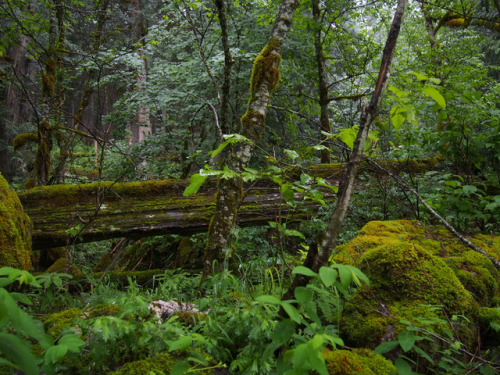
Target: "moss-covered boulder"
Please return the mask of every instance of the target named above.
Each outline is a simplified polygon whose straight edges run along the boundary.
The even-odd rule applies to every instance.
[[[153,373],[164,374],[169,374],[178,361],[185,361],[188,356],[197,357],[200,362],[206,362],[206,367],[199,363],[194,366],[196,367],[191,369],[197,374],[203,375],[214,374],[214,365],[216,364],[212,357],[204,353],[196,351],[197,352],[185,353],[176,352],[170,353],[160,353],[153,357],[142,360],[127,363],[119,370],[109,373],[109,375],[140,375]]]
[[[0,173],[0,267],[7,266],[20,269],[29,270],[32,268],[31,261],[31,237],[32,227],[30,219],[25,213],[17,195],[9,186],[6,181]]]
[[[397,370],[391,362],[379,354],[374,354],[373,351],[365,349],[355,349],[351,351],[345,350],[324,350],[323,355],[328,371],[330,375],[383,375],[398,374]]]
[[[368,223],[351,242],[341,247],[333,258],[335,262],[355,265],[368,275],[371,285],[359,289],[344,309],[341,330],[347,346],[373,348],[382,342],[395,339],[400,331],[407,327],[399,322],[402,320],[419,325],[424,317],[431,329],[438,332],[447,329],[447,317],[465,315],[470,320],[470,324],[460,324],[461,338],[464,343],[473,345],[476,338],[474,324],[478,323],[481,307],[495,307],[499,299],[500,273],[489,259],[465,247],[442,227],[425,225],[417,221],[400,220],[384,222],[376,221]],[[470,239],[487,251],[492,256],[500,260],[500,237],[481,235]]]

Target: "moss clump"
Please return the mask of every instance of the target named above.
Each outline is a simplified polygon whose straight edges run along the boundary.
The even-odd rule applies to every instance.
[[[275,51],[280,45],[280,40],[272,38],[271,39],[256,58],[254,62],[251,78],[251,94],[253,97],[257,89],[262,83],[262,81],[267,80],[268,82],[268,89],[270,93],[273,93],[277,87],[280,79],[279,67],[281,63],[281,56]]]
[[[87,316],[93,318],[91,317],[108,316],[116,316],[119,312],[123,311],[121,307],[115,304],[100,304],[90,308],[86,313]]]
[[[17,195],[9,186],[6,181],[0,173],[0,267],[7,266],[20,269],[29,270],[32,268],[31,261],[31,239],[32,225],[30,219],[25,213]]]
[[[153,357],[142,360],[127,363],[119,370],[109,373],[109,375],[141,375],[148,374],[151,372],[169,374],[173,367],[178,361],[187,359],[185,355],[177,354],[161,353]],[[197,374],[212,374],[214,373],[212,368],[203,370],[201,368],[196,371]],[[214,364],[213,359],[206,354],[202,353],[208,364]],[[199,364],[197,367],[201,367]]]
[[[53,264],[53,265],[48,268],[46,272],[51,273],[51,272],[62,273],[66,273],[70,274],[75,278],[83,278],[84,276],[82,272],[73,264],[72,263],[69,265],[69,269],[70,270],[66,271],[66,258],[64,257],[59,259]]]
[[[477,321],[480,306],[492,306],[498,300],[499,292],[500,274],[489,259],[463,246],[444,228],[437,226],[427,226],[417,221],[400,220],[385,222],[376,221],[368,223],[357,237],[347,244],[339,248],[339,252],[333,257],[333,261],[355,265],[367,274],[371,282],[371,286],[359,288],[350,302],[345,305],[341,325],[341,331],[347,345],[355,347],[367,347],[372,348],[384,341],[396,339],[398,332],[407,328],[399,323],[402,318],[420,326],[419,318],[425,319],[434,331],[443,333],[445,329],[449,329],[445,315],[464,315],[470,319],[470,323],[463,322],[455,329],[459,331],[462,342],[473,346],[476,341],[474,325]],[[482,247],[492,256],[500,257],[497,237],[485,236],[477,236],[473,241]],[[431,305],[441,307],[437,309],[429,309]]]
[[[28,133],[22,133],[16,136],[13,141],[13,146],[14,152],[18,151],[20,148],[29,143],[37,144],[38,142],[38,135],[34,133],[30,132]]]
[[[44,324],[45,330],[49,334],[54,338],[60,337],[63,330],[72,326],[73,321],[83,315],[83,310],[76,308],[73,308],[65,310],[59,312],[50,314],[46,316],[41,319]]]
[[[381,375],[398,374],[395,366],[381,355],[375,354],[370,350],[362,349],[356,349],[352,351],[344,350],[336,350],[332,351],[328,350],[323,353],[329,374],[332,375]]]

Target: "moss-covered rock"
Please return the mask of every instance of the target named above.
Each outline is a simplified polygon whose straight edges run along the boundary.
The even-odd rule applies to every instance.
[[[45,331],[53,337],[56,338],[60,337],[63,330],[72,326],[73,321],[83,315],[83,310],[76,308],[71,308],[58,312],[47,315],[41,318],[42,322],[44,323]]]
[[[398,373],[394,365],[388,360],[381,355],[375,354],[370,350],[364,349],[356,349],[351,351],[345,350],[336,350],[332,351],[328,350],[323,352],[328,371],[330,375],[385,375],[396,374]]]
[[[187,358],[187,353],[183,355],[182,353],[161,353],[153,357],[142,360],[127,363],[119,370],[109,373],[109,375],[139,375],[148,374],[153,371],[157,374],[169,374],[176,363]],[[213,366],[215,365],[214,361],[211,357],[204,353],[196,352],[197,356],[202,355],[205,359],[208,365],[206,370],[201,364],[196,365],[197,369],[195,373],[204,375],[213,374]]]
[[[20,269],[29,270],[32,268],[31,259],[31,237],[32,227],[30,219],[25,213],[17,195],[9,186],[6,181],[0,173],[0,267],[7,266]]]
[[[75,278],[83,278],[84,276],[83,274],[73,263],[69,264],[69,270],[66,270],[66,265],[67,261],[65,257],[61,258],[60,258],[45,271],[51,273],[49,272],[66,273],[70,274]]]
[[[448,328],[447,316],[458,315],[465,315],[472,321],[468,324],[462,323],[459,328],[463,343],[473,345],[476,339],[474,325],[478,321],[480,306],[493,307],[499,296],[500,273],[489,259],[467,248],[443,228],[438,226],[427,226],[417,221],[400,220],[384,222],[376,221],[368,223],[351,242],[341,247],[333,258],[334,262],[351,264],[360,268],[370,279],[371,285],[359,288],[352,299],[344,308],[341,329],[346,344],[350,346],[372,348],[382,342],[395,339],[398,333],[407,327],[399,323],[401,319],[420,326],[420,318],[425,318],[429,328],[437,332],[441,332]],[[499,237],[481,235],[471,239],[494,257],[500,258]]]

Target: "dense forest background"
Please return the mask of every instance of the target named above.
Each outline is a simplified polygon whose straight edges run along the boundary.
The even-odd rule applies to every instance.
[[[25,193],[43,186],[109,181],[126,182],[190,178],[189,194],[194,194],[209,175],[220,178],[217,210],[207,236],[149,238],[140,243],[130,239],[86,245],[78,243],[79,226],[68,229],[68,245],[57,254],[65,257],[65,266],[45,279],[44,292],[33,314],[75,305],[84,300],[89,304],[115,303],[121,295],[119,319],[107,321],[98,314],[80,325],[95,336],[90,373],[104,373],[120,368],[127,361],[147,358],[140,345],[149,348],[150,354],[194,348],[212,354],[211,360],[197,358],[203,368],[228,367],[233,373],[326,373],[325,363],[338,363],[322,351],[343,344],[338,329],[345,301],[368,282],[360,264],[325,267],[335,246],[330,246],[320,263],[322,244],[337,212],[324,193],[338,188],[305,172],[309,166],[352,162],[357,154],[356,141],[372,97],[376,97],[385,48],[394,15],[405,1],[331,0],[171,0],[2,0],[0,8],[0,173],[16,191]],[[434,225],[445,220],[466,237],[480,233],[494,237],[500,230],[500,8],[499,0],[415,1],[408,2],[394,54],[387,88],[374,110],[370,131],[360,147],[369,168],[359,173],[346,218],[342,217],[332,245],[347,245],[369,221],[408,219]],[[389,358],[402,374],[414,372],[497,373],[498,341],[493,340],[488,356],[477,349],[479,359],[457,348],[445,349],[414,348],[419,340],[467,343],[457,332],[442,340],[429,328],[416,339],[411,328],[395,330],[400,334],[377,354],[400,347],[409,357],[393,352]],[[310,201],[322,206],[317,215],[301,222],[289,223],[276,212],[276,221],[259,228],[237,228],[233,219],[243,193],[241,180],[253,182],[259,172],[272,180],[291,211]],[[196,302],[200,310],[213,309],[208,318],[184,317],[166,330],[162,345],[154,346],[155,331],[142,320],[148,305],[155,298]],[[128,290],[104,277],[113,267],[131,271],[137,269],[166,268],[203,268],[203,278],[167,270],[154,291],[143,292],[140,283],[128,278]],[[70,263],[84,271],[88,279],[101,263],[102,279],[90,281],[95,293],[75,298],[69,285]],[[448,325],[476,308],[455,311],[444,300],[423,297],[421,302],[446,306],[431,324]],[[488,298],[475,295],[496,325],[489,329],[499,333],[498,285]],[[269,34],[284,17],[279,11],[288,3],[294,11],[291,29],[281,40]],[[46,350],[43,370],[49,373],[73,368],[54,350]],[[109,261],[123,242],[135,255],[126,261]],[[80,355],[80,331],[67,338],[67,352]],[[178,357],[176,373],[184,373],[197,360]],[[262,81],[266,87],[263,115],[251,106],[260,100]],[[186,260],[171,262],[169,249],[187,251]],[[234,199],[235,205],[224,218],[218,203]],[[215,312],[231,315],[237,307],[238,314],[221,324]],[[314,267],[295,266],[306,263],[320,244]],[[103,357],[102,346],[109,341],[113,359]],[[493,239],[480,245],[498,252]],[[438,362],[437,358],[455,358],[454,365]],[[304,278],[316,278],[316,287],[306,286]],[[239,344],[231,340],[231,328],[238,332]],[[258,327],[246,325],[246,321],[266,321]],[[449,238],[442,234],[426,234],[427,238]],[[303,282],[289,287],[294,275]],[[304,173],[286,175],[289,167]],[[40,283],[28,278],[28,283],[40,288]],[[70,322],[82,312],[72,312]],[[339,316],[327,324],[333,313]]]

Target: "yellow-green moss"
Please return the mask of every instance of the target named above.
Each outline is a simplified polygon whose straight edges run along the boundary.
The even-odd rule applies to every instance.
[[[59,259],[56,262],[46,270],[46,272],[51,273],[51,272],[64,273],[68,273],[72,275],[76,278],[83,278],[84,276],[82,272],[73,264],[71,263],[69,266],[69,271],[66,271],[66,258],[64,257]]]
[[[32,269],[31,260],[31,237],[32,227],[30,219],[25,213],[17,195],[9,186],[6,181],[0,173],[0,267],[5,266],[27,270]]]
[[[359,288],[352,299],[346,303],[341,324],[341,332],[347,345],[353,346],[374,347],[381,342],[395,338],[399,332],[407,327],[398,323],[402,319],[419,324],[416,317],[426,317],[435,322],[432,328],[437,332],[443,332],[447,325],[444,313],[440,310],[429,310],[427,305],[442,306],[449,316],[463,314],[472,320],[470,324],[462,322],[458,328],[464,343],[474,345],[475,335],[474,323],[477,321],[479,306],[493,306],[499,299],[500,274],[489,259],[465,247],[444,228],[437,226],[428,226],[416,221],[401,220],[388,222],[377,221],[368,223],[361,231],[359,235],[349,243],[340,247],[338,253],[333,256],[332,261],[353,264],[367,274],[371,282],[371,286]],[[498,242],[500,238],[480,235],[471,240],[477,243],[493,256],[499,257]]]
[[[109,375],[141,375],[148,374],[153,371],[157,373],[169,374],[173,367],[178,361],[186,359],[188,352],[185,356],[181,353],[176,354],[174,353],[161,353],[153,357],[142,360],[127,363],[119,370],[109,373]],[[196,374],[200,374],[204,375],[213,374],[213,368],[202,370],[203,366],[198,364]],[[205,353],[201,353],[205,358],[208,363],[212,366],[214,365],[214,359]]]
[[[76,308],[72,308],[55,313],[53,313],[41,318],[45,328],[46,332],[56,339],[61,335],[62,331],[72,326],[73,321],[83,315],[83,310]]]
[[[352,351],[344,350],[333,350],[335,351],[325,350],[323,353],[329,374],[334,375],[383,375],[398,374],[395,366],[381,355],[375,354],[370,350],[362,349],[356,349]]]
[[[259,87],[263,80],[267,80],[269,84],[268,88],[270,93],[274,92],[278,85],[280,77],[279,67],[281,63],[281,56],[274,52],[279,45],[280,41],[272,38],[271,39],[256,58],[253,66],[251,78],[251,95],[253,96],[257,88]]]
[[[14,152],[18,151],[20,148],[29,143],[37,144],[38,140],[38,135],[34,133],[28,132],[30,133],[22,133],[16,136],[13,141],[13,146]]]

